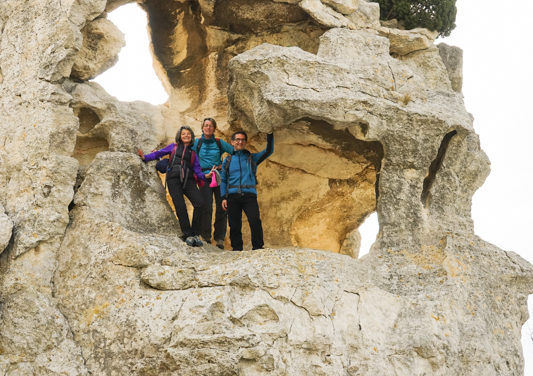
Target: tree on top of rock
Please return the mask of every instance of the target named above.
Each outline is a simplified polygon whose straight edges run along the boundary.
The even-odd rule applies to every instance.
[[[371,0],[380,4],[380,18],[386,20],[396,19],[402,23],[407,29],[422,27],[439,32],[439,36],[448,36],[455,27],[455,21],[457,10],[455,6],[456,0]]]

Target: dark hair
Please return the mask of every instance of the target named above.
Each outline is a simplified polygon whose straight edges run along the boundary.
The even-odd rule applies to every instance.
[[[181,138],[181,134],[183,130],[188,130],[191,134],[191,143],[194,142],[195,138],[194,132],[191,127],[187,126],[182,126],[178,131],[175,138],[176,143],[180,144],[182,143]]]
[[[214,119],[210,117],[207,117],[203,119],[202,124],[202,130],[205,123],[205,121],[210,121],[214,127],[214,129],[217,129],[217,124],[215,120],[216,119]]]
[[[245,131],[237,131],[232,134],[231,139],[233,141],[235,140],[235,136],[239,134],[242,134],[247,142],[247,135]]]

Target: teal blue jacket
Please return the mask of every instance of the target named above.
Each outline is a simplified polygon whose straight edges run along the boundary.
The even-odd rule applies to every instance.
[[[225,198],[230,194],[239,193],[251,193],[257,195],[256,187],[257,183],[255,176],[255,168],[268,157],[273,153],[274,147],[274,141],[273,134],[267,134],[267,145],[265,149],[257,153],[251,153],[247,150],[237,151],[233,151],[229,166],[225,167],[228,161],[228,157],[225,158],[221,170],[221,196]]]
[[[224,152],[230,154],[233,152],[233,147],[229,144],[221,139],[220,138],[220,142],[222,147],[222,154],[220,151],[216,142],[215,137],[211,137],[210,139],[206,139],[203,134],[201,137],[203,139],[201,147],[198,153],[197,147],[199,139],[195,139],[194,144],[192,150],[194,150],[198,157],[202,171],[203,173],[207,174],[211,170],[214,165],[218,166],[221,165],[222,161],[221,157]]]

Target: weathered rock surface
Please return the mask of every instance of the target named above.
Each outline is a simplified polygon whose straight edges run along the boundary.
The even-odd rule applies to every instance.
[[[87,24],[82,30],[83,38],[83,44],[82,48],[76,55],[72,69],[72,77],[82,80],[88,80],[93,78],[102,73],[115,64],[118,59],[118,53],[125,43],[123,34],[120,31],[112,22],[104,18],[99,18]]]
[[[113,205],[101,205],[116,198],[116,189],[109,182],[109,175],[121,179],[119,206],[125,213],[158,201],[162,208],[154,211],[165,213],[161,190],[150,168],[128,153],[100,153],[87,173],[87,177],[78,191],[74,219],[65,236],[55,277],[56,295],[82,349],[87,367],[94,373],[178,374],[361,374],[384,375],[513,374],[513,366],[521,363],[519,342],[510,339],[519,335],[525,309],[526,292],[531,288],[533,268],[515,255],[498,250],[474,236],[468,238],[448,235],[435,247],[392,249],[375,252],[358,261],[345,256],[302,249],[271,249],[255,252],[233,253],[220,251],[213,247],[202,249],[186,247],[169,229],[164,231],[157,225],[174,223],[171,215],[138,219],[145,229],[141,232],[134,228],[132,218],[116,217]],[[510,314],[508,306],[523,307]],[[390,275],[385,270],[399,270],[403,272]]]
[[[0,373],[7,375],[98,375],[102,374],[165,375],[521,375],[523,362],[520,346],[520,327],[527,317],[526,296],[533,292],[533,267],[512,252],[504,252],[475,236],[470,211],[472,197],[490,168],[457,85],[461,63],[444,47],[435,47],[427,31],[399,31],[379,25],[377,4],[364,1],[236,0],[166,2],[147,0],[141,4],[148,13],[154,53],[160,76],[170,92],[169,104],[158,108],[141,102],[119,103],[95,83],[75,82],[92,75],[116,57],[95,46],[93,63],[85,77],[72,72],[92,28],[108,11],[129,1],[92,0],[52,2],[38,0],[30,2],[5,1],[0,4],[0,192],[0,342]],[[198,125],[204,116],[216,117],[223,135],[241,127],[250,133],[250,149],[262,149],[266,132],[276,132],[275,154],[259,167],[260,199],[267,249],[254,252],[228,253],[211,246],[190,249],[179,238],[180,232],[152,163],[143,164],[134,150],[150,150],[172,139],[178,124]],[[376,209],[381,229],[369,255],[356,261],[359,241],[358,225]],[[309,249],[326,249],[340,254]]]
[[[13,225],[10,219],[5,213],[3,206],[0,203],[0,254],[6,248],[11,238],[12,234]]]
[[[444,43],[440,43],[437,47],[439,48],[439,52],[444,63],[448,71],[449,76],[453,89],[458,92],[462,92],[462,78],[463,54],[461,49],[457,47],[448,45]]]
[[[378,29],[379,34],[388,38],[390,43],[390,53],[398,55],[406,55],[413,52],[424,50],[427,50],[432,45],[438,34],[437,32],[433,32],[426,29],[420,28],[409,30],[408,31],[404,30],[394,29],[382,27]]]

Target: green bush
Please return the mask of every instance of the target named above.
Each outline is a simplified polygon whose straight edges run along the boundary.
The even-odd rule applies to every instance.
[[[455,21],[457,10],[455,4],[457,0],[371,0],[380,4],[380,18],[384,20],[398,19],[407,29],[422,27],[439,32],[439,36],[449,36],[451,32],[455,27]]]

